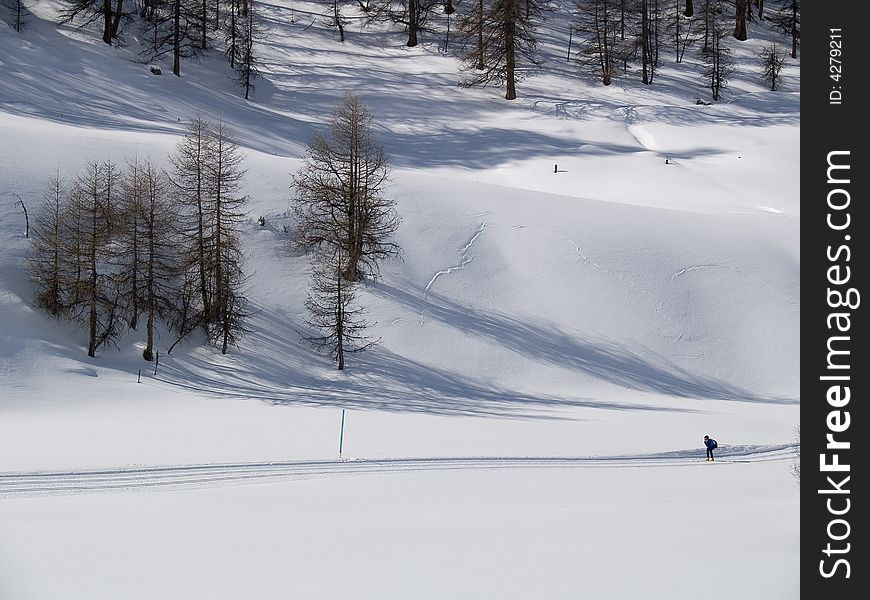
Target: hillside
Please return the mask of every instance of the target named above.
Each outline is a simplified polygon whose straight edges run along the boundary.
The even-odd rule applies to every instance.
[[[663,63],[652,87],[627,74],[606,88],[564,59],[570,24],[565,4],[555,3],[541,31],[543,66],[530,72],[513,102],[498,88],[461,88],[458,60],[442,51],[440,34],[424,34],[417,48],[405,48],[402,33],[385,26],[363,29],[353,2],[345,43],[321,21],[322,5],[292,0],[260,2],[264,35],[259,45],[264,75],[246,102],[218,51],[184,63],[178,79],[164,61],[160,77],[136,60],[135,45],[106,47],[95,30],[54,25],[55,2],[38,2],[22,36],[0,20],[0,398],[0,478],[9,473],[227,464],[233,473],[251,463],[292,462],[288,472],[216,483],[199,480],[171,491],[117,489],[96,494],[0,491],[0,598],[103,597],[240,597],[533,597],[544,580],[549,597],[625,598],[643,589],[665,599],[703,591],[709,598],[791,598],[797,591],[798,489],[789,473],[789,446],[799,417],[800,332],[799,61],[788,60],[780,91],[769,92],[759,76],[756,53],[767,40],[782,39],[764,23],[752,22],[749,41],[732,44],[739,64],[725,101],[705,105],[698,58]],[[226,356],[194,339],[165,355],[173,335],[162,330],[158,371],[141,359],[142,332],[127,331],[118,347],[87,358],[84,332],[37,311],[24,267],[28,243],[13,191],[34,211],[49,175],[75,176],[87,159],[149,157],[164,166],[188,119],[198,113],[228,123],[245,152],[250,209],[243,240],[253,314],[239,346]],[[389,262],[360,292],[378,348],[353,357],[343,373],[305,341],[309,258],[291,249],[290,184],[312,132],[325,128],[334,105],[350,90],[364,98],[393,167],[389,194],[398,200],[402,260]],[[610,457],[610,462],[556,468],[553,464],[490,468],[484,463],[334,472],[341,410],[348,410],[343,459],[386,459]],[[717,437],[727,460],[713,466],[696,464],[704,433]],[[46,546],[59,577],[47,580],[39,557]],[[705,565],[703,543],[715,538],[719,565]],[[745,541],[761,527],[769,543],[748,552]],[[329,463],[297,478],[297,462]],[[613,564],[617,556],[635,573],[626,580]],[[740,458],[745,445],[774,452],[755,454]],[[661,452],[671,458],[644,469]],[[336,560],[346,576],[332,578]],[[102,584],[88,578],[106,569]]]

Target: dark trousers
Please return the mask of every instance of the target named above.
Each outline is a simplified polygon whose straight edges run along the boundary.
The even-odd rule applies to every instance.
[[[713,449],[711,448],[707,448],[706,453],[707,458],[712,459],[713,459]]]

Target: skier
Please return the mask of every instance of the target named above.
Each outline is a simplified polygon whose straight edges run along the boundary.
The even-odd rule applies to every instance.
[[[706,434],[703,439],[706,447],[706,451],[707,461],[714,461],[713,450],[718,447],[716,440],[712,439]]]

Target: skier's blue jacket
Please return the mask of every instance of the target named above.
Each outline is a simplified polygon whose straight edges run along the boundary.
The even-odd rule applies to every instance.
[[[709,437],[705,443],[705,444],[707,448],[712,450],[713,449],[717,447],[717,443],[714,439],[710,438]]]

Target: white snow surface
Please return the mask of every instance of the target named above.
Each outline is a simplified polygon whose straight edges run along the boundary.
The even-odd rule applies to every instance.
[[[22,36],[0,20],[0,558],[0,599],[113,598],[627,598],[792,599],[798,597],[799,489],[790,471],[799,407],[800,336],[799,61],[788,61],[781,91],[768,92],[758,74],[754,52],[774,35],[756,21],[749,41],[733,45],[742,62],[726,101],[705,106],[695,58],[676,66],[666,57],[653,87],[628,76],[606,89],[563,60],[568,36],[567,4],[556,3],[543,32],[544,65],[519,85],[519,100],[507,103],[498,88],[460,88],[457,60],[438,51],[440,36],[426,33],[417,49],[405,48],[401,32],[350,27],[344,45],[322,22],[323,5],[291,0],[261,2],[268,34],[259,45],[266,73],[249,101],[242,100],[218,51],[182,65],[182,77],[152,75],[129,48],[105,47],[94,30],[53,25],[54,2],[38,2]],[[144,332],[127,332],[119,347],[86,357],[85,334],[32,308],[32,286],[23,270],[28,243],[15,191],[34,215],[48,175],[74,176],[87,159],[148,157],[163,164],[195,112],[227,122],[247,155],[247,190],[252,198],[244,242],[254,314],[239,347],[225,357],[194,340],[166,354],[173,335],[162,331],[158,371],[140,359]],[[311,133],[324,127],[335,103],[349,90],[360,94],[375,116],[375,131],[394,165],[389,193],[398,200],[403,260],[383,264],[381,278],[360,291],[379,348],[350,358],[344,373],[304,342],[308,259],[290,249],[290,180]],[[718,461],[705,463],[701,436],[719,439]],[[342,458],[338,454],[341,409],[347,410]]]

